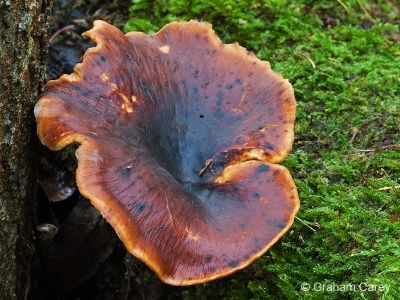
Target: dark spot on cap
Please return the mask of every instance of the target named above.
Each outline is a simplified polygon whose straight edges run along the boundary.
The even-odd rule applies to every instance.
[[[210,263],[212,259],[212,255],[206,255],[205,260],[206,263]]]
[[[136,71],[131,68],[128,68],[128,71],[130,76],[134,76],[136,73]]]
[[[222,104],[223,94],[222,92],[218,92],[216,95],[216,105],[219,106]]]
[[[199,70],[195,70],[193,73],[193,77],[197,77],[199,72]]]
[[[141,202],[136,202],[138,203],[135,203],[133,207],[134,207],[135,211],[139,213],[143,212],[146,208],[146,204],[145,204]]]
[[[253,193],[252,197],[253,195],[253,198],[259,198],[260,196],[261,195],[257,192]]]
[[[100,55],[100,60],[104,63],[108,60],[102,55]]]
[[[280,172],[281,171],[277,170],[273,172],[274,177],[275,176],[279,174]]]
[[[82,96],[87,97],[91,95],[91,93],[89,91],[85,90],[84,91],[81,87],[77,86],[74,86],[74,90],[78,91]]]
[[[279,229],[282,229],[286,227],[286,224],[284,223],[279,223],[275,226]]]
[[[259,166],[256,171],[259,173],[268,172],[270,168],[268,165],[263,164]]]
[[[272,150],[274,149],[274,146],[271,144],[267,142],[265,145],[266,148]]]
[[[218,119],[221,119],[223,116],[224,115],[221,109],[217,109],[214,114],[214,117]]]
[[[139,83],[140,87],[145,93],[150,94],[150,90],[151,90],[147,83],[139,79]]]
[[[266,222],[267,225],[271,227],[275,227],[276,225],[274,221],[270,219],[267,219]]]
[[[233,85],[231,84],[228,85],[227,84],[225,88],[229,90],[231,90],[233,87]]]
[[[128,167],[124,167],[120,172],[122,177],[128,179],[126,178],[130,178],[130,177],[132,166],[126,166]]]
[[[237,143],[239,143],[243,141],[244,139],[244,137],[243,136],[239,136],[236,140]]]
[[[208,81],[206,82],[201,85],[202,88],[206,88],[209,84],[211,82]]]
[[[240,263],[236,260],[231,260],[228,265],[233,268],[236,268],[239,264]]]
[[[204,115],[200,114],[199,118],[200,116],[200,118],[204,118]]]
[[[243,223],[239,226],[242,228],[246,227],[246,225],[247,224]]]
[[[178,67],[178,66],[177,62],[173,62],[171,66],[171,70],[174,72],[177,71]]]

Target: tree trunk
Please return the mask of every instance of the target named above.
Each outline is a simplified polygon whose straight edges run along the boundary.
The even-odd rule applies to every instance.
[[[35,162],[37,140],[35,136],[35,124],[33,114],[33,107],[45,81],[45,66],[47,54],[48,32],[48,24],[51,8],[51,0],[0,0],[0,172],[0,299],[27,299],[30,287],[30,264],[34,250],[33,243],[33,229],[35,221],[35,203],[36,185]]]

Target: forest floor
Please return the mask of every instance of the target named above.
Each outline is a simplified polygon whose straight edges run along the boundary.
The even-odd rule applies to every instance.
[[[43,149],[41,180],[42,189],[39,194],[39,223],[62,225],[70,231],[79,222],[70,217],[72,212],[91,215],[100,233],[110,237],[107,254],[97,257],[94,264],[86,266],[87,272],[76,279],[73,270],[67,270],[66,261],[56,262],[50,260],[51,251],[68,251],[51,246],[53,237],[39,236],[37,271],[33,289],[35,299],[394,299],[400,299],[400,34],[400,4],[396,1],[322,1],[287,1],[283,0],[263,1],[231,0],[205,1],[175,0],[166,5],[164,1],[105,1],[55,1],[51,33],[61,30],[51,42],[48,69],[48,79],[55,79],[65,73],[69,74],[92,42],[82,38],[79,34],[91,28],[93,19],[103,19],[126,31],[142,31],[153,34],[170,21],[198,19],[210,22],[223,43],[238,43],[256,54],[258,58],[269,61],[273,70],[282,74],[293,86],[297,103],[294,149],[283,164],[291,173],[298,189],[301,205],[296,221],[286,235],[260,258],[247,268],[228,277],[202,285],[186,287],[172,287],[161,283],[148,268],[127,253],[109,226],[99,221],[99,215],[86,205],[76,189],[73,178],[76,162],[73,157],[74,147],[55,154]],[[75,232],[64,239],[85,238]],[[84,234],[95,236],[93,228]],[[59,278],[48,281],[56,272]],[[44,266],[51,262],[55,264],[55,268]]]

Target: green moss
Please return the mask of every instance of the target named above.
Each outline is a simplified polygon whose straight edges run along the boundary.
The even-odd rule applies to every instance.
[[[400,60],[399,5],[392,1],[375,0],[307,1],[255,1],[235,0],[201,1],[192,0],[152,1],[134,0],[131,9],[132,18],[126,25],[125,30],[140,30],[152,34],[170,21],[198,19],[210,22],[224,43],[238,42],[264,60],[270,61],[273,69],[283,74],[293,85],[298,103],[293,152],[283,163],[291,172],[296,182],[302,204],[297,216],[316,231],[297,221],[286,235],[263,256],[246,269],[226,278],[202,285],[182,288],[184,299],[400,299],[400,188],[400,83],[399,70]],[[303,283],[310,283],[309,292],[301,289]],[[379,290],[379,285],[384,285],[390,290]],[[329,290],[321,291],[322,286]]]

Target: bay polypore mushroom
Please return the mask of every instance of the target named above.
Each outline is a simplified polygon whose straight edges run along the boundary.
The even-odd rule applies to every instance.
[[[73,73],[48,82],[35,110],[38,126],[38,133],[42,143],[53,150],[58,150],[74,142],[81,144],[76,152],[78,160],[76,179],[81,194],[87,197],[113,227],[128,250],[154,270],[163,282],[174,285],[186,285],[203,283],[232,273],[247,266],[273,245],[289,228],[299,207],[298,195],[294,182],[287,169],[277,164],[289,155],[294,138],[295,102],[292,86],[281,75],[272,71],[268,62],[258,60],[254,54],[235,44],[222,44],[209,24],[195,21],[170,23],[153,36],[133,31],[125,35],[116,28],[102,21],[95,21],[94,28],[84,34],[98,45],[86,52],[82,63],[76,65]]]

